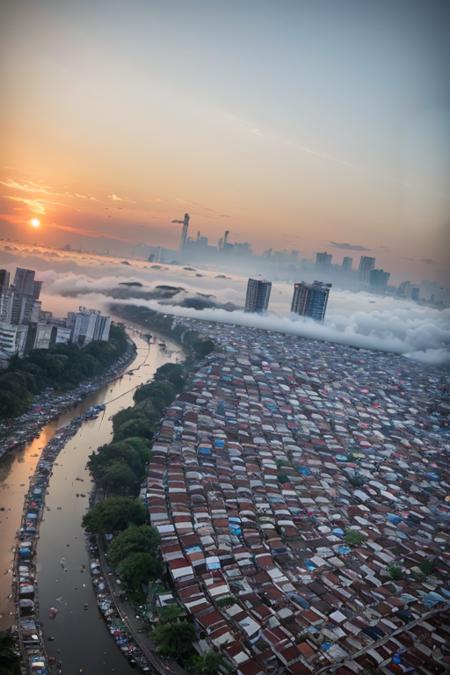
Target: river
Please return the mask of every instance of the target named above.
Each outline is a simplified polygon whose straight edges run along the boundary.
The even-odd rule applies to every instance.
[[[81,520],[87,509],[92,484],[86,465],[89,454],[100,445],[110,442],[112,434],[111,416],[133,403],[133,393],[137,386],[150,380],[157,368],[167,362],[175,362],[183,357],[181,347],[165,338],[166,349],[161,347],[158,340],[149,345],[136,333],[130,331],[137,346],[136,358],[122,377],[99,390],[43,428],[39,436],[18,453],[13,453],[0,462],[0,504],[5,510],[0,513],[1,568],[0,583],[0,628],[4,628],[14,623],[14,607],[10,598],[12,553],[16,532],[19,526],[24,497],[41,450],[59,428],[94,404],[102,403],[106,405],[105,413],[93,420],[86,421],[61,451],[55,463],[46,500],[46,508],[41,525],[37,554],[38,583],[41,617],[47,642],[47,653],[61,661],[64,675],[71,675],[82,672],[94,675],[115,672],[125,675],[134,672],[110,636],[98,611],[89,573],[89,562]],[[46,611],[52,605],[59,609],[56,619],[50,620]],[[62,557],[64,562],[65,571],[60,563]]]

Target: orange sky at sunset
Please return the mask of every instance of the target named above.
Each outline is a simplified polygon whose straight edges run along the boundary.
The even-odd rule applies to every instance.
[[[397,278],[446,280],[448,265],[448,165],[447,152],[448,108],[441,102],[443,53],[438,41],[430,48],[431,28],[418,10],[411,11],[406,28],[394,15],[380,51],[374,25],[384,19],[375,9],[349,11],[344,18],[330,8],[325,25],[308,4],[286,2],[285,10],[274,14],[274,3],[221,7],[219,19],[214,12],[215,3],[198,2],[198,11],[189,15],[177,1],[169,8],[162,2],[109,3],[108,13],[103,2],[81,3],[20,1],[2,9],[0,41],[2,45],[1,84],[6,104],[1,110],[0,237],[59,246],[67,244],[98,250],[124,250],[129,256],[137,243],[177,245],[180,227],[170,221],[190,212],[193,231],[201,230],[214,244],[227,228],[233,240],[251,242],[256,253],[270,247],[299,249],[303,257],[327,249],[338,262],[347,254],[358,260],[362,246]],[[38,217],[41,227],[30,227],[30,219]],[[341,249],[330,242],[349,244]]]

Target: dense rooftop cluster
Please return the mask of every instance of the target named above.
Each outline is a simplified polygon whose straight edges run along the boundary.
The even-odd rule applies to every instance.
[[[445,673],[450,666],[448,607],[449,536],[450,500],[448,407],[444,401],[449,381],[440,373],[396,356],[246,328],[189,321],[190,327],[214,340],[222,348],[209,356],[194,376],[190,387],[167,408],[149,465],[147,495],[151,522],[161,534],[161,549],[179,601],[193,618],[201,646],[218,649],[240,674],[273,673],[341,673],[394,672]]]

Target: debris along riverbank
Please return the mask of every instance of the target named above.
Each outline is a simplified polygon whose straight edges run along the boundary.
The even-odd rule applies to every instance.
[[[44,675],[50,671],[44,643],[44,638],[39,619],[39,604],[36,574],[36,549],[39,536],[39,529],[45,506],[45,496],[54,463],[59,453],[70,437],[74,435],[85,420],[90,419],[95,412],[90,409],[83,415],[77,416],[67,425],[61,428],[43,450],[30,484],[25,500],[21,525],[19,532],[14,561],[13,589],[17,615],[17,626],[24,671],[32,673],[38,672]],[[54,619],[58,609],[51,607],[48,614]]]
[[[20,416],[8,422],[0,424],[0,459],[8,452],[22,447],[26,443],[37,437],[42,427],[57,417],[66,410],[76,405],[106,384],[121,376],[124,370],[135,357],[136,348],[131,339],[127,337],[128,346],[126,351],[101,375],[84,382],[68,392],[61,393],[50,389],[43,391],[38,398],[27,411]]]

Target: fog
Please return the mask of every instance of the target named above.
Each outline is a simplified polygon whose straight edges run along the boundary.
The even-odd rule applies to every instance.
[[[305,337],[321,339],[363,348],[395,352],[425,364],[443,365],[450,362],[450,310],[438,310],[395,298],[375,296],[364,292],[353,293],[332,288],[325,322],[321,324],[289,313],[293,284],[274,281],[270,303],[270,312],[264,316],[246,313],[239,309],[231,312],[215,307],[199,310],[178,305],[187,298],[198,298],[198,294],[209,295],[208,300],[216,304],[232,303],[242,309],[247,278],[209,269],[188,269],[175,265],[154,265],[141,261],[130,261],[130,265],[124,265],[121,260],[86,254],[81,255],[17,247],[13,250],[0,249],[0,265],[13,271],[16,264],[38,270],[37,278],[44,281],[42,297],[43,307],[60,316],[81,305],[107,310],[112,300],[111,291],[126,288],[130,295],[153,291],[158,284],[183,288],[170,300],[143,299],[138,297],[113,301],[125,304],[141,305],[178,316],[251,326],[263,329],[280,331]],[[133,281],[143,285],[137,287],[126,287],[120,285]]]

